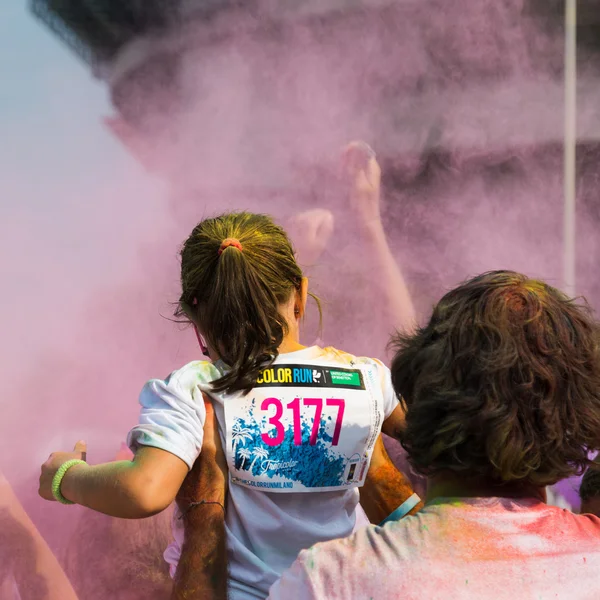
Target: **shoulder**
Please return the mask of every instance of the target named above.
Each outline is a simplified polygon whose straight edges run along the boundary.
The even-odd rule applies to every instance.
[[[324,357],[348,368],[358,368],[364,371],[371,380],[373,384],[380,386],[386,397],[396,398],[391,381],[391,373],[389,368],[378,359],[374,358],[354,355],[344,352],[332,347],[323,348]]]
[[[210,383],[221,376],[220,371],[211,363],[207,361],[193,361],[174,371],[164,379],[152,379],[146,382],[140,395],[140,403],[144,406],[151,406],[167,404],[171,406],[185,402],[196,404],[200,401],[202,392],[210,393]]]
[[[313,570],[319,571],[326,570],[329,574],[336,573],[347,575],[349,571],[368,561],[373,567],[377,562],[378,549],[388,536],[382,536],[384,529],[374,525],[367,525],[348,537],[320,543],[315,545],[303,553],[303,562]]]
[[[394,540],[400,532],[394,527],[394,535],[390,535],[391,529],[368,525],[348,537],[319,543],[300,553],[297,560],[296,569],[301,569],[316,598],[347,598],[364,597],[359,594],[367,591],[363,587],[365,583],[373,581],[373,576],[388,570],[390,565],[398,562],[397,544]],[[327,594],[332,581],[336,582],[336,595]]]
[[[573,537],[577,536],[580,540],[588,538],[597,545],[600,537],[600,517],[588,513],[581,514],[575,514],[569,510],[557,507],[548,507],[555,512],[555,519],[560,519],[565,523],[562,526],[563,531],[569,524],[573,531]]]
[[[206,361],[193,361],[173,372],[166,378],[165,383],[176,387],[185,388],[189,388],[204,384],[209,384],[222,375],[213,363]]]
[[[389,370],[379,359],[362,356],[357,356],[340,350],[333,347],[323,348],[324,357],[328,358],[353,366],[368,365],[384,372],[389,372]]]

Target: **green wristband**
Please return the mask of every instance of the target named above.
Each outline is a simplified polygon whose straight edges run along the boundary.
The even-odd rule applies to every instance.
[[[88,464],[84,461],[79,459],[72,459],[62,464],[54,475],[52,482],[52,496],[59,502],[66,505],[75,504],[64,497],[60,490],[62,481],[65,475],[70,468],[78,464]]]

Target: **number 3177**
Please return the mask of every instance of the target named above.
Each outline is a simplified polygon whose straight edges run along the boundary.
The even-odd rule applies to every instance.
[[[261,410],[265,411],[269,410],[271,406],[275,406],[275,415],[268,419],[269,424],[277,429],[274,436],[265,433],[261,435],[263,442],[269,446],[277,446],[283,442],[285,435],[285,429],[281,421],[284,410],[282,402],[277,398],[266,398],[261,404]],[[316,408],[311,434],[309,440],[310,445],[316,445],[320,425],[324,399],[320,398],[303,398],[302,402],[304,406]],[[292,402],[288,403],[286,408],[292,411],[293,419],[294,445],[302,445],[301,398],[295,398]],[[325,400],[325,406],[337,408],[337,414],[332,441],[333,447],[338,444],[342,425],[345,407],[345,400],[329,398]]]

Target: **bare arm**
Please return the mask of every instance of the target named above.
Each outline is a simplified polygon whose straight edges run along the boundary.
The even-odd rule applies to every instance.
[[[2,568],[8,567],[11,571],[22,600],[77,600],[77,596],[59,563],[12,491],[7,481],[0,474],[0,562]]]
[[[368,263],[371,267],[369,275],[380,306],[385,310],[385,321],[393,328],[409,330],[415,326],[415,311],[409,291],[399,266],[390,249],[385,232],[381,215],[380,193],[381,170],[373,152],[367,145],[361,142],[354,142],[347,147],[344,154],[344,163],[346,174],[349,180],[349,196],[351,206],[359,222],[359,228],[364,240],[362,251],[366,252]]]
[[[191,509],[194,514],[185,518],[185,534],[181,557],[178,565],[173,588],[172,600],[227,600],[227,572],[226,539],[223,510],[217,505],[205,505]]]
[[[360,502],[370,521],[375,524],[380,523],[408,499],[413,495],[414,491],[410,482],[393,464],[386,451],[380,435],[374,449],[370,466],[364,486],[360,488]],[[413,515],[424,506],[422,500],[408,514]]]
[[[177,497],[177,502],[184,516],[185,533],[181,556],[175,578],[172,600],[227,600],[227,561],[224,507],[226,500],[228,476],[226,460],[222,449],[213,408],[210,402],[206,402],[206,421],[204,429],[204,440],[201,454],[187,477]],[[193,502],[207,501],[208,503],[193,507]]]
[[[61,492],[66,499],[111,516],[122,518],[144,518],[160,512],[172,503],[188,471],[188,467],[184,461],[169,452],[152,447],[141,446],[131,461],[120,461],[91,466],[82,464],[74,466],[68,470],[62,481]],[[53,500],[51,489],[52,480],[60,465],[73,458],[80,458],[85,452],[85,446],[77,445],[73,453],[53,453],[43,466],[40,481],[40,494],[44,499]]]
[[[401,438],[402,432],[406,424],[405,413],[404,409],[401,404],[398,404],[392,413],[384,422],[382,428],[382,432],[396,440],[400,440]]]
[[[365,223],[363,227],[366,248],[370,251],[371,263],[374,267],[372,274],[372,282],[380,295],[387,320],[392,328],[403,330],[409,330],[414,328],[416,320],[415,312],[411,297],[399,266],[390,249],[381,219],[369,223]]]

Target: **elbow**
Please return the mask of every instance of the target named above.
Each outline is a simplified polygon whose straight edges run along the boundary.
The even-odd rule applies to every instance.
[[[126,504],[130,507],[130,513],[124,518],[137,519],[147,518],[158,514],[164,510],[173,502],[174,498],[169,494],[165,493],[164,487],[157,482],[150,480],[143,480],[135,483],[132,487],[129,500]]]
[[[167,498],[165,494],[151,488],[149,488],[139,495],[135,504],[135,510],[136,514],[134,518],[147,518],[156,515],[164,510],[173,502],[174,498]]]
[[[169,503],[166,504],[157,502],[151,498],[144,498],[139,499],[133,508],[132,515],[128,518],[137,519],[141,519],[148,518],[160,513],[168,507]]]

